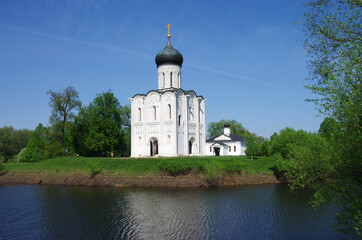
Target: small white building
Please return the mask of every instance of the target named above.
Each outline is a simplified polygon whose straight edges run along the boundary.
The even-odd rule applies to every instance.
[[[131,157],[159,156],[201,155],[205,155],[205,99],[201,96],[197,95],[193,90],[186,91],[181,88],[181,69],[183,61],[183,56],[171,45],[170,38],[170,34],[168,34],[168,41],[166,47],[157,54],[155,60],[158,71],[158,90],[151,90],[145,94],[137,94],[130,98],[131,102]]]
[[[245,142],[244,138],[238,135],[232,134],[231,134],[230,130],[230,126],[228,122],[227,121],[224,125],[224,133],[215,137],[210,138],[206,142],[206,155],[210,156],[214,155],[215,156],[237,156],[246,155],[245,152],[246,149]]]

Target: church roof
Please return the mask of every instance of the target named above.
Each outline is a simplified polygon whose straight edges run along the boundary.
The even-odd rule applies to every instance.
[[[191,90],[184,90],[180,88],[166,88],[168,89],[164,89],[152,90],[149,91],[145,94],[135,94],[132,98],[136,97],[137,96],[146,96],[150,93],[152,92],[156,92],[160,94],[163,94],[167,92],[176,92],[180,90],[181,91],[186,95],[189,95],[189,93],[194,93],[196,97],[200,97],[200,98],[204,99],[202,95],[197,95],[195,91]]]
[[[168,42],[165,48],[164,48],[156,55],[155,60],[157,67],[162,64],[168,64],[166,63],[176,64],[180,66],[182,66],[183,61],[183,57],[179,51],[174,48],[171,44],[170,39],[168,39]]]
[[[236,141],[243,142],[244,140],[244,138],[238,135],[234,134],[227,135],[223,134],[216,136],[208,139],[208,140],[205,141],[208,142],[218,142],[216,143],[225,142],[229,142]],[[221,136],[224,136],[230,138],[230,140],[215,141],[216,137],[217,138]]]

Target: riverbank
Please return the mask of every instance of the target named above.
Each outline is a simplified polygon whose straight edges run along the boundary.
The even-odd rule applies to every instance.
[[[274,165],[268,158],[258,158],[250,159],[246,157],[194,157],[172,158],[148,158],[130,159],[122,158],[118,159],[114,158],[86,158],[62,157],[60,158],[50,159],[37,163],[10,163],[4,164],[5,168],[5,172],[0,175],[0,184],[36,184],[59,185],[107,186],[126,186],[149,187],[198,187],[221,186],[232,186],[252,184],[279,183],[270,168]]]

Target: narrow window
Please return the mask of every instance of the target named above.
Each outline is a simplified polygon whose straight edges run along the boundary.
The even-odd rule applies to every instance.
[[[172,87],[172,77],[173,73],[171,71],[170,73],[170,87]]]
[[[138,108],[139,118],[139,122],[141,122],[141,108]]]
[[[171,118],[171,105],[169,104],[168,106],[169,118],[170,120]]]
[[[229,146],[229,152],[231,152],[231,146]]]
[[[154,117],[154,121],[156,121],[156,108],[157,107],[153,106]]]
[[[178,126],[181,126],[181,115],[179,115],[178,120]]]
[[[210,147],[210,152],[212,152],[212,147]]]
[[[181,88],[180,79],[180,73],[178,73],[178,87]]]
[[[236,146],[234,146],[234,152],[236,152]]]
[[[165,73],[162,73],[162,87],[165,88]]]

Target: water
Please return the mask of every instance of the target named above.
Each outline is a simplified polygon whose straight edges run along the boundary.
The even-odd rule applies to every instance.
[[[283,185],[269,185],[247,186],[235,188],[207,189],[159,189],[84,187],[25,185],[0,186],[0,239],[340,239],[331,226],[334,220],[336,206],[328,205],[315,210],[307,204],[312,192],[306,191],[298,193],[292,193]]]

